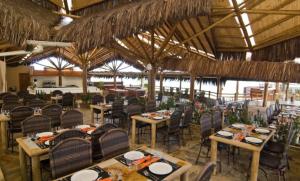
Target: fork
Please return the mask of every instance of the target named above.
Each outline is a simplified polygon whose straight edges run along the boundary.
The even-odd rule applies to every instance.
[[[146,170],[143,172],[145,176],[150,177],[152,180],[157,181],[160,179],[154,175],[151,174]]]

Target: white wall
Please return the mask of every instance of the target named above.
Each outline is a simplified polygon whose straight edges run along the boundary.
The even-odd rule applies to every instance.
[[[75,85],[79,87],[82,87],[82,78],[80,77],[64,77],[63,75],[62,80],[62,85],[63,87],[69,85]],[[59,84],[58,76],[34,76],[33,79],[37,79],[37,87],[41,87],[43,86],[43,82],[52,81],[50,82],[55,82],[57,87]]]

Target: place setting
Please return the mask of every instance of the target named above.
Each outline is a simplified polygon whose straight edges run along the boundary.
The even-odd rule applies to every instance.
[[[63,178],[60,180],[58,181],[112,181],[112,179],[109,173],[104,170],[98,166],[93,166],[93,167],[83,170],[76,172],[70,176]]]
[[[216,134],[216,136],[225,138],[230,139],[232,139],[234,135],[234,134],[228,131],[220,130],[222,131],[218,131]]]
[[[42,133],[38,133],[33,137],[30,139],[33,141],[42,149],[44,149],[49,148],[50,144],[50,141],[54,138],[55,134],[54,132],[40,132]]]
[[[92,132],[97,128],[95,126],[87,125],[89,124],[86,124],[82,125],[78,125],[74,128],[78,129],[82,130],[81,131],[86,133],[90,135],[92,134]]]
[[[271,132],[269,129],[265,128],[256,128],[252,130],[252,132],[265,135],[269,135]]]

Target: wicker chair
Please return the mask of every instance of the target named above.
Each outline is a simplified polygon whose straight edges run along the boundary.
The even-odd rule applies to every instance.
[[[64,95],[63,93],[62,100],[62,107],[66,109],[73,109],[75,104],[75,98],[73,94],[71,93],[65,93]]]
[[[137,97],[135,97],[129,96],[131,97],[127,97],[128,103],[128,105],[135,104],[139,104],[139,101]]]
[[[214,132],[218,132],[218,131],[222,130],[222,115],[221,111],[215,111],[213,114],[213,124]]]
[[[61,123],[60,127],[63,128],[73,128],[78,125],[83,124],[83,115],[80,111],[76,110],[69,110],[62,114],[61,119]]]
[[[207,157],[208,155],[210,143],[209,136],[211,135],[212,131],[212,118],[210,114],[209,113],[205,113],[201,116],[200,121],[200,127],[201,125],[200,134],[201,134],[200,147],[198,155],[196,161],[196,165],[198,162],[198,160],[200,156],[202,150],[202,146],[207,146]]]
[[[105,99],[106,99],[106,103],[113,102],[115,101],[115,95],[113,94],[108,94]]]
[[[103,158],[102,157],[101,147],[99,142],[99,138],[105,133],[111,129],[113,129],[117,128],[117,126],[113,124],[109,123],[107,123],[95,129],[91,134],[92,150],[93,160],[96,161]]]
[[[67,130],[60,133],[53,138],[50,142],[50,147],[52,147],[56,145],[62,141],[67,139],[70,138],[84,138],[86,137],[86,133],[83,132],[79,130],[73,129],[69,130]]]
[[[7,95],[11,95],[11,93],[9,92],[2,92],[4,93],[0,93],[0,100],[3,100],[3,97]]]
[[[97,95],[93,96],[92,100],[92,104],[94,105],[98,105],[96,104],[103,102],[103,97],[100,95]],[[94,114],[96,114],[96,120],[98,123],[99,115],[100,113],[101,115],[101,110],[97,109],[93,109]]]
[[[153,112],[157,111],[156,105],[156,101],[154,100],[150,101],[149,100],[146,104],[145,111],[148,112]]]
[[[51,96],[58,96],[56,95],[61,96],[63,95],[63,92],[60,90],[53,90],[55,91],[51,92]]]
[[[124,122],[126,118],[126,116],[124,112],[124,101],[121,99],[115,99],[115,100],[112,105],[111,114],[106,117],[112,121],[111,123],[118,125],[118,127],[124,125]],[[116,120],[118,120],[118,124],[116,124]]]
[[[21,107],[17,107],[11,110],[10,116],[11,118],[9,122],[8,133],[12,150],[13,153],[14,141],[14,133],[18,133],[22,132],[21,123],[24,120],[28,117],[32,116],[34,112],[34,111],[32,108],[24,106],[19,106]]]
[[[50,119],[44,116],[40,115],[36,115],[29,117],[24,120],[21,124],[22,128],[22,132],[25,137],[27,134],[36,133],[42,132],[49,131],[51,130]]]
[[[61,122],[60,117],[62,113],[62,108],[61,106],[56,104],[51,104],[53,105],[49,105],[42,108],[42,115],[43,115],[49,118],[51,122],[51,128],[56,128],[60,126]]]
[[[38,99],[33,99],[28,101],[28,106],[32,108],[41,108],[45,106],[46,106],[46,102],[44,100]]]
[[[5,95],[3,98],[3,104],[15,104],[19,102],[19,97],[15,95],[11,94],[7,94],[9,95]]]
[[[175,141],[180,145],[181,138],[180,129],[180,121],[182,117],[182,111],[178,110],[177,110],[175,111],[174,111],[170,118],[170,121],[167,127],[163,127],[160,129],[157,130],[159,131],[157,132],[162,133],[163,137],[164,145],[167,145],[168,153],[170,150],[170,142]],[[173,137],[176,139],[171,139],[169,138]]]
[[[184,116],[181,123],[180,122],[180,126],[182,138],[183,142],[184,140],[184,130],[187,129],[188,129],[190,137],[191,139],[192,137],[192,133],[190,125],[191,122],[193,117],[193,109],[191,108],[189,108],[185,110],[184,115]]]
[[[22,90],[18,92],[17,95],[18,97],[23,98],[30,93],[26,90],[27,91]]]
[[[9,112],[13,109],[20,106],[24,106],[20,103],[7,103],[2,105],[2,110],[4,111],[8,111]]]
[[[206,164],[204,168],[199,175],[196,180],[197,181],[210,181],[212,175],[215,167],[216,165],[214,163],[210,162],[207,164]]]
[[[112,129],[102,135],[99,139],[99,141],[101,148],[101,152],[104,159],[108,159],[128,151],[129,149],[129,139],[126,131],[125,131],[121,129]]]
[[[37,96],[32,94],[29,94],[25,95],[23,99],[23,103],[24,105],[28,105],[30,101],[35,100],[33,99],[37,99]]]
[[[52,148],[51,148],[49,152],[50,164],[52,174],[52,178],[54,179],[82,169],[87,167],[91,165],[92,163],[92,153],[91,144],[89,141],[79,138],[70,138],[61,142]]]

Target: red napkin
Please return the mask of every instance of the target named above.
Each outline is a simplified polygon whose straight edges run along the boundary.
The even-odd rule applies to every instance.
[[[103,179],[99,179],[96,181],[112,181],[112,178],[104,178]]]
[[[49,140],[49,141],[53,139],[55,137],[51,136],[45,136],[41,137],[37,140],[42,143],[43,142],[45,142]]]
[[[142,169],[150,165],[155,162],[156,162],[161,158],[153,157],[150,161],[144,162],[146,163],[141,164],[141,168],[139,169]]]
[[[91,130],[95,130],[97,128],[91,127],[87,128],[82,128],[81,131],[86,132],[90,131]]]
[[[137,160],[133,162],[134,165],[138,165],[145,162],[146,161],[147,161],[151,160],[151,156],[149,155],[141,159]]]

